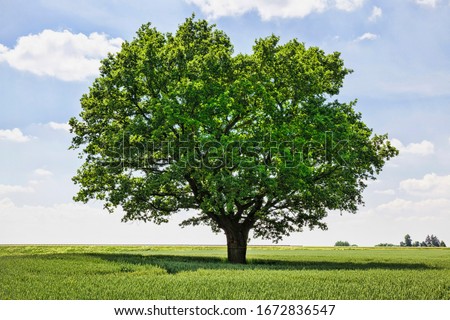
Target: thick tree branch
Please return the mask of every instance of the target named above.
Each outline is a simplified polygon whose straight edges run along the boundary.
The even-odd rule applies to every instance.
[[[317,182],[318,181],[329,177],[337,171],[338,171],[339,167],[340,166],[335,166],[328,170],[320,173],[316,176],[313,176],[312,179],[313,182]]]
[[[245,218],[243,223],[242,224],[244,227],[250,229],[256,221],[256,213],[262,208],[263,202],[263,196],[258,196],[255,200],[255,202],[252,208],[248,214]]]
[[[135,105],[141,115],[149,122],[151,122],[151,120],[145,113],[143,109],[139,106],[137,102],[135,102]]]
[[[226,126],[223,132],[223,134],[227,135],[230,131],[238,121],[242,118],[241,115],[242,114],[239,114],[233,118]]]

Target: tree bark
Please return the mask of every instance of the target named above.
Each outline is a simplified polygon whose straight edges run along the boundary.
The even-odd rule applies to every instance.
[[[246,264],[246,258],[248,235],[249,231],[241,230],[230,229],[225,231],[227,239],[227,254],[228,262],[238,264]]]

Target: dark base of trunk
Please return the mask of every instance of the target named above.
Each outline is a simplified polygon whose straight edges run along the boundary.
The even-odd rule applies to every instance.
[[[228,261],[228,262],[238,264],[245,264],[246,262],[246,254],[247,248],[246,246],[240,247],[236,247],[228,245],[227,251]]]
[[[248,237],[248,233],[236,232],[226,232],[227,240],[227,252],[228,262],[238,264],[245,264],[246,262],[247,243]]]

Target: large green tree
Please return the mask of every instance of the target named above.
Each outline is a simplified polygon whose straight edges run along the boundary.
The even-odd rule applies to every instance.
[[[142,26],[133,40],[123,44],[120,52],[110,55],[101,62],[101,73],[81,100],[82,110],[79,118],[71,118],[70,123],[74,136],[71,148],[79,149],[84,162],[73,179],[80,188],[74,200],[86,202],[90,199],[102,200],[109,212],[121,206],[125,214],[123,220],[139,220],[166,223],[171,215],[181,210],[192,209],[195,214],[181,225],[207,224],[215,231],[223,231],[227,237],[228,261],[245,264],[248,238],[251,229],[255,237],[278,240],[305,227],[327,229],[323,219],[329,210],[356,212],[368,179],[374,179],[388,159],[397,154],[384,135],[376,135],[362,122],[360,114],[353,109],[356,102],[342,103],[331,98],[339,93],[345,76],[350,73],[337,52],[328,55],[316,47],[307,48],[295,39],[283,44],[274,35],[256,41],[251,54],[234,54],[232,44],[226,34],[204,21],[191,17],[181,24],[175,34],[160,32],[148,24]]]

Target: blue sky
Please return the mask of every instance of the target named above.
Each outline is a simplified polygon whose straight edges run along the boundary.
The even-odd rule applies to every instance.
[[[327,52],[340,51],[346,65],[355,72],[347,77],[339,97],[340,101],[358,100],[357,109],[362,112],[364,121],[377,133],[386,133],[401,152],[400,156],[389,162],[377,181],[370,184],[364,195],[366,203],[356,215],[331,212],[326,220],[329,225],[329,231],[305,231],[285,239],[284,244],[311,245],[332,245],[339,239],[362,245],[372,245],[382,242],[398,243],[407,232],[416,240],[423,240],[427,234],[433,234],[450,243],[450,32],[450,0],[444,0],[332,0],[296,1],[292,0],[268,1],[247,0],[91,1],[59,1],[55,0],[25,1],[0,0],[0,243],[134,243],[153,244],[176,243],[201,244],[225,244],[225,236],[212,234],[208,228],[199,227],[182,229],[176,225],[190,213],[177,214],[169,224],[158,226],[136,222],[123,224],[120,211],[111,215],[102,210],[99,201],[83,205],[71,201],[77,189],[70,180],[81,163],[76,152],[68,150],[71,138],[67,124],[68,119],[81,111],[79,101],[98,73],[99,60],[111,52],[119,50],[122,41],[131,40],[140,25],[149,21],[162,32],[174,32],[179,24],[194,12],[200,18],[206,18],[229,35],[237,52],[250,52],[255,39],[273,34],[280,35],[282,42],[296,37],[308,46],[318,46]],[[255,244],[268,242],[252,240]]]

